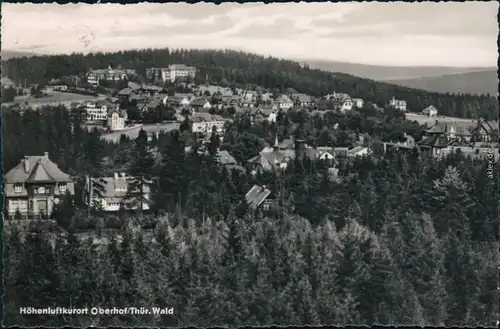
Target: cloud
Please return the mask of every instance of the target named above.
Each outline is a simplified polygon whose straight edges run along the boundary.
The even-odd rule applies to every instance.
[[[361,3],[357,2],[341,3],[302,3],[250,4],[226,3],[219,5],[205,3],[193,4],[153,4],[145,3],[130,5],[101,4],[97,5],[77,4],[2,4],[2,45],[4,49],[13,50],[33,49],[37,52],[54,53],[109,51],[138,48],[168,47],[175,48],[228,48],[290,58],[319,59],[389,65],[458,65],[491,66],[496,65],[497,55],[496,41],[498,30],[496,15],[499,4],[474,2],[466,3]]]

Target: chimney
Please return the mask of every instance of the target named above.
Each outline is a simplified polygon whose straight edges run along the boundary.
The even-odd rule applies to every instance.
[[[28,156],[25,156],[24,159],[24,169],[26,173],[29,173],[30,169],[30,164],[28,158]]]
[[[114,179],[117,180],[118,180],[119,176],[118,173],[114,173]]]
[[[45,159],[49,159],[49,153],[48,152],[44,152],[44,154],[43,158]]]

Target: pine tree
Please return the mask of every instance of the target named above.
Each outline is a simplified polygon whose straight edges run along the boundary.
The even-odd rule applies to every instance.
[[[126,208],[136,209],[140,212],[142,212],[146,206],[150,204],[150,201],[147,197],[147,192],[153,184],[153,177],[155,161],[148,142],[147,134],[142,128],[134,144],[132,153],[133,155],[131,163],[129,165],[127,180],[127,195],[124,204]]]

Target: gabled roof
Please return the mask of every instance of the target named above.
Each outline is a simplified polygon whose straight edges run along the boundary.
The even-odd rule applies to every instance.
[[[207,103],[210,104],[210,102],[205,98],[198,98],[191,102],[191,106],[203,106]]]
[[[355,154],[365,149],[367,149],[367,147],[361,146],[357,146],[349,150],[348,151],[349,154]]]
[[[120,90],[118,94],[118,95],[127,96],[128,96],[135,91],[130,88],[125,88],[121,90]]]
[[[311,102],[312,100],[312,98],[308,95],[304,94],[300,94],[296,96],[296,100],[299,102],[304,103]]]
[[[432,105],[429,106],[423,110],[423,112],[438,111],[437,108]]]
[[[237,164],[237,162],[236,160],[228,151],[224,150],[219,150],[217,153],[217,159],[220,164],[224,165],[228,165]]]
[[[128,194],[128,188],[129,184],[126,177],[118,176],[117,178],[113,177],[103,177],[93,178],[92,180],[97,183],[98,182],[103,186],[102,197],[107,198],[122,198]],[[144,184],[143,189],[143,193],[150,193],[150,187],[148,184]]]
[[[192,116],[191,121],[194,122],[207,122],[224,121],[224,117],[223,119],[220,115],[214,115],[207,113],[196,113]]]
[[[247,193],[245,196],[246,201],[249,205],[249,207],[254,209],[258,207],[271,193],[267,188],[256,185],[254,185]]]
[[[14,183],[35,182],[72,182],[70,176],[60,170],[57,165],[45,156],[27,156],[26,158],[21,160],[15,167],[5,174],[4,179],[5,183]],[[25,172],[24,161],[28,160],[28,172]]]
[[[275,100],[275,102],[280,103],[293,103],[290,98],[286,95],[282,95],[278,96]]]

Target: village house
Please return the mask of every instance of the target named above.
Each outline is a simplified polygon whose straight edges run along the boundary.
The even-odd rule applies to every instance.
[[[384,150],[384,154],[389,151],[411,151],[418,147],[413,136],[408,135],[405,133],[403,137],[404,141],[402,142],[384,142],[383,145]]]
[[[244,91],[241,96],[245,100],[249,103],[255,102],[256,101],[258,96],[258,92],[256,91],[251,90],[249,91]]]
[[[193,133],[210,134],[214,132],[217,133],[223,133],[224,131],[225,120],[221,116],[217,115],[213,115],[206,113],[195,113],[191,118],[191,129]],[[215,126],[216,131],[212,131]]]
[[[105,122],[108,117],[108,112],[113,109],[119,108],[119,104],[113,104],[109,102],[105,101],[99,101],[95,102],[89,102],[85,105],[86,117],[87,122]]]
[[[437,158],[444,158],[450,155],[459,153],[463,155],[464,157],[476,160],[492,160],[497,163],[499,159],[499,151],[498,153],[499,144],[497,143],[487,144],[480,142],[476,143],[472,143],[468,145],[457,145],[451,144],[441,149],[433,155]]]
[[[362,108],[363,108],[364,104],[364,100],[360,98],[353,98],[352,100],[354,104],[355,107],[359,109]]]
[[[164,82],[174,82],[179,79],[194,78],[196,75],[197,71],[196,67],[187,66],[183,64],[173,64],[165,68],[150,68],[146,70],[146,75],[148,79],[153,81],[161,79]]]
[[[98,85],[100,80],[113,81],[117,82],[118,81],[126,79],[130,79],[132,77],[137,75],[135,70],[125,69],[112,69],[111,66],[106,69],[92,70],[87,73],[87,83],[94,85]]]
[[[180,107],[185,107],[189,105],[194,96],[190,95],[178,94],[176,94],[172,96],[168,96],[167,100],[167,104],[168,104],[175,107],[179,106]]]
[[[498,139],[498,123],[496,122],[496,128],[485,119],[481,118],[475,121],[440,122],[436,120],[436,123],[426,131],[425,136],[419,144],[423,154],[427,154],[436,157],[441,157],[445,153],[454,148],[464,148],[464,146],[474,146],[474,151],[479,148],[478,144],[474,144],[474,142],[489,143]],[[479,155],[482,151],[477,150]]]
[[[272,192],[265,187],[267,186],[261,186],[255,185],[245,194],[245,199],[250,209],[257,209],[266,199],[271,193]]]
[[[301,158],[308,158],[309,160],[316,161],[320,160],[325,161],[333,166],[335,162],[335,154],[333,148],[327,147],[318,147],[314,148],[306,145],[305,141],[298,139],[293,141],[294,145],[292,149],[290,147],[288,143],[283,144],[279,144],[277,136],[273,147],[267,146],[257,155],[248,160],[247,163],[253,175],[259,171],[281,170],[285,170],[290,162],[297,156]]]
[[[107,120],[107,127],[109,131],[117,131],[125,129],[126,125],[126,122],[128,118],[127,115],[127,111],[124,109],[120,110],[119,108],[113,108],[115,109],[111,109],[108,113]]]
[[[288,96],[283,94],[283,95],[278,96],[274,101],[274,104],[281,110],[287,111],[288,110],[293,107],[293,102]]]
[[[342,93],[338,93],[334,92],[333,94],[329,95],[326,96],[326,99],[331,101],[333,104],[334,109],[344,112],[352,110],[354,103],[352,99],[348,94]]]
[[[87,195],[86,202],[90,199],[91,204],[94,205],[99,204],[104,212],[117,212],[121,208],[125,210],[149,210],[150,208],[151,193],[149,184],[143,184],[142,189],[138,188],[132,192],[130,189],[130,177],[127,177],[125,173],[114,173],[113,177],[99,177],[90,179],[86,176],[85,193]],[[96,185],[102,186],[102,191],[99,193],[95,193],[94,190]],[[142,191],[143,196],[140,197]]]
[[[351,158],[366,156],[367,156],[373,153],[369,147],[360,146],[356,146],[353,148],[348,150],[348,152],[347,156]]]
[[[129,102],[131,98],[132,95],[137,94],[137,91],[131,88],[128,87],[123,89],[118,92],[117,96],[120,102]]]
[[[53,91],[57,91],[64,92],[68,90],[68,86],[64,84],[51,84],[47,86],[47,89]]]
[[[247,110],[246,113],[250,119],[251,124],[259,123],[264,121],[268,121],[269,123],[276,122],[279,111],[276,105],[272,105],[274,106],[262,106],[258,108],[252,108]]]
[[[212,106],[209,101],[205,98],[200,98],[193,100],[190,104],[194,111],[201,112],[208,112],[212,107]]]
[[[303,94],[299,94],[294,96],[293,96],[292,100],[293,100],[295,105],[301,107],[308,107],[312,105],[312,99],[309,95]]]
[[[398,100],[394,97],[390,100],[389,105],[389,106],[393,107],[398,110],[403,111],[407,111],[407,104],[405,100]]]
[[[50,160],[47,152],[42,156],[25,156],[20,163],[4,175],[4,194],[7,213],[9,217],[15,217],[16,214],[22,218],[37,218],[51,215],[54,209],[54,205],[58,204],[66,194],[74,195],[74,183],[68,174],[61,171],[55,163]]]
[[[436,108],[432,105],[430,105],[422,111],[422,114],[426,115],[430,117],[436,117],[438,116],[438,112],[437,108]]]

